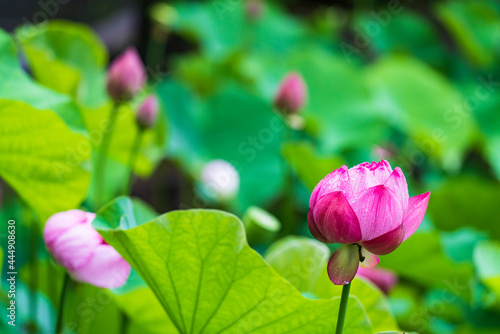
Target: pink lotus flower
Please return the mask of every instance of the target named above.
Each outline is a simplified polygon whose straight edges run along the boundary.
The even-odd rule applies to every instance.
[[[100,234],[93,228],[91,224],[96,215],[92,213],[79,210],[72,210],[58,213],[49,218],[44,228],[43,234],[44,240],[49,251],[57,262],[64,266],[68,271],[71,277],[78,281],[89,283],[102,288],[114,288],[122,286],[126,282],[131,270],[130,266],[113,247],[105,243]]]
[[[158,114],[158,103],[157,98],[153,95],[149,95],[142,103],[139,107],[136,116],[136,120],[139,126],[145,129],[153,127],[156,121]]]
[[[360,267],[357,272],[356,276],[359,277],[364,278],[370,281],[382,290],[387,295],[398,282],[398,278],[396,274],[389,270],[377,268],[366,268]]]
[[[298,112],[303,106],[305,101],[306,95],[306,87],[303,79],[301,75],[297,73],[289,73],[284,79],[281,83],[275,98],[274,103],[275,107],[284,114],[293,114]]]
[[[428,203],[430,192],[409,198],[406,180],[400,168],[396,167],[394,171],[386,160],[376,163],[363,163],[348,169],[345,165],[331,173],[318,183],[311,196],[309,205],[308,222],[309,229],[315,238],[325,243],[336,243],[347,244],[334,252],[328,264],[328,270],[330,278],[334,284],[343,285],[348,284],[356,274],[360,260],[367,268],[378,264],[378,255],[385,255],[395,250],[400,244],[414,233],[423,219]]]
[[[139,92],[144,85],[147,77],[144,66],[135,48],[129,48],[121,55],[114,60],[110,66],[108,74],[107,85],[108,94],[116,101],[129,99]]]

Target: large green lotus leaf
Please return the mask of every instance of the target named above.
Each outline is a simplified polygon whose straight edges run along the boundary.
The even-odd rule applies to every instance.
[[[380,258],[381,265],[394,271],[401,277],[405,278],[423,285],[437,287],[457,286],[453,293],[465,293],[466,288],[469,281],[472,277],[472,266],[468,263],[456,263],[450,260],[444,253],[438,234],[435,232],[427,232],[417,233],[401,244],[397,250]]]
[[[128,333],[136,333],[138,332],[152,334],[169,333],[176,332],[175,327],[152,290],[133,268],[130,275],[124,286],[117,288],[111,290],[113,298],[118,307],[125,313],[128,319]],[[127,209],[132,209],[125,214],[133,216],[135,221],[140,224],[153,220],[157,217],[157,213],[149,205],[138,198],[132,198],[132,205]]]
[[[499,260],[500,256],[500,243],[489,241],[485,241],[476,246],[474,253],[474,262],[479,278],[487,287],[493,291],[500,297],[500,264]]]
[[[241,2],[222,1],[212,4],[185,3],[177,5],[178,19],[172,28],[176,31],[200,43],[204,51],[211,56],[219,56],[233,50],[241,48],[252,48],[266,52],[282,53],[306,36],[303,27],[300,23],[289,16],[283,15],[281,11],[271,5],[263,3],[264,9],[259,19],[254,22],[250,22],[245,15],[245,4]]]
[[[327,246],[313,239],[302,237],[295,237],[287,237],[273,244],[266,253],[264,258],[274,269],[296,287],[302,293],[311,293],[318,297],[327,299],[341,296],[342,286],[337,286],[332,283],[328,277],[326,269],[327,264],[330,257],[330,251]],[[352,283],[350,295],[357,297],[364,308],[374,331],[398,329],[397,324],[392,314],[388,301],[381,291],[370,283],[356,278]]]
[[[203,144],[200,132],[205,115],[203,113],[199,100],[188,88],[174,80],[166,80],[157,86],[157,93],[161,101],[165,108],[163,110],[168,120],[168,138],[166,150],[169,156],[181,162],[187,170],[193,173],[200,169],[208,154],[202,150]]]
[[[484,154],[489,161],[498,179],[500,179],[500,131],[497,130],[500,128],[500,114],[498,111],[500,108],[500,96],[497,91],[498,80],[495,75],[490,74],[486,74],[474,77],[468,83],[461,86],[463,96],[471,96],[471,101],[475,107],[473,110],[476,119],[485,139],[483,145]]]
[[[51,110],[58,114],[72,129],[80,131],[84,130],[83,120],[79,110],[73,101],[70,96],[59,93],[38,84],[31,79],[23,70],[19,62],[15,44],[7,33],[0,29],[0,98],[5,99],[21,101],[26,103],[37,109]]]
[[[491,65],[498,54],[498,47],[500,46],[498,40],[498,23],[500,16],[497,3],[494,1],[468,1],[450,1],[435,6],[435,12],[447,30],[452,36],[458,47],[464,56],[471,62],[477,65],[484,66]]]
[[[301,292],[312,292],[330,257],[330,250],[326,245],[309,238],[290,236],[282,239],[272,244],[265,253],[264,258],[280,275],[284,277],[296,287]]]
[[[114,248],[138,271],[154,292],[177,329],[180,333],[237,333],[242,332],[269,333],[329,333],[334,329],[339,300],[310,300],[302,297],[296,289],[267,265],[260,256],[247,245],[242,224],[235,216],[220,211],[205,210],[176,211],[165,214],[146,224],[138,225],[131,210],[132,203],[126,198],[118,198],[100,213],[92,224]],[[370,327],[360,306],[354,301],[349,311],[354,315],[353,321],[347,323],[347,328],[354,328],[353,333],[370,333]]]
[[[4,100],[0,100],[0,154],[2,158],[0,164],[0,175],[37,214],[42,221],[52,214],[61,211],[77,208],[85,197],[89,183],[90,175],[81,165],[90,158],[91,147],[88,139],[82,135],[72,132],[60,117],[48,110],[38,110],[24,103]]]
[[[327,157],[320,156],[308,142],[291,142],[283,145],[283,149],[282,150],[284,158],[293,166],[298,176],[304,183],[309,190],[312,191],[319,181],[334,170],[342,166],[345,162],[339,157],[333,156],[331,155]]]
[[[164,309],[151,289],[146,285],[144,286],[133,290],[125,294],[118,294],[113,296],[114,300],[118,306],[127,316],[130,320],[128,333],[143,333],[152,334],[173,333],[177,333],[176,328],[168,317]]]
[[[326,153],[348,147],[364,146],[377,143],[386,135],[387,129],[385,121],[382,116],[371,104],[361,70],[348,63],[344,58],[334,56],[318,48],[308,47],[294,53],[287,65],[289,69],[300,72],[304,78],[308,93],[308,100],[304,114],[310,125],[311,131],[317,133],[321,141],[321,147]]]
[[[405,4],[401,3],[401,10],[396,14],[391,14],[385,9],[378,11],[362,11],[353,22],[353,27],[363,27],[355,32],[361,36],[367,36],[366,33],[370,31],[370,43],[368,47],[360,47],[362,44],[351,43],[342,47],[345,56],[357,55],[367,51],[367,49],[373,50],[374,54],[407,54],[422,60],[427,63],[440,68],[447,68],[450,64],[450,60],[446,45],[442,41],[434,26],[426,17],[412,10],[405,10]],[[377,34],[372,34],[372,29],[376,21],[380,28]]]
[[[387,57],[379,61],[368,69],[367,74],[369,83],[374,95],[374,102],[387,116],[394,124],[401,127],[416,143],[427,154],[438,158],[446,169],[456,169],[460,164],[464,152],[470,143],[475,129],[472,116],[461,95],[446,79],[424,64],[410,58],[398,57]]]
[[[99,288],[92,285],[72,281],[70,284],[70,289],[65,301],[63,321],[63,333],[119,333],[122,326],[122,315],[109,290]]]
[[[500,207],[494,204],[500,196],[500,184],[476,177],[464,177],[448,178],[444,183],[438,186],[432,192],[432,199],[429,204],[429,213],[435,225],[444,230],[455,230],[462,227],[471,226],[478,230],[481,230],[489,233],[496,238],[500,238]]]
[[[97,36],[89,27],[76,23],[61,21],[51,21],[45,24],[36,26],[30,25],[24,26],[16,31],[16,38],[20,43],[35,79],[42,84],[56,91],[73,96],[75,100],[89,107],[97,107],[106,101],[105,86],[105,68],[108,58],[106,48]]]

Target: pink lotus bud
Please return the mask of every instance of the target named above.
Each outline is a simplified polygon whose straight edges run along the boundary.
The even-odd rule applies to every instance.
[[[91,224],[95,217],[94,213],[86,212],[79,210],[72,210],[58,213],[49,218],[44,228],[43,234],[44,240],[49,251],[53,256],[55,260],[67,269],[69,273],[75,280],[92,284],[99,287],[106,288],[114,288],[122,286],[126,282],[131,270],[130,266],[113,247],[105,243],[100,234],[93,228]]]
[[[293,114],[298,112],[302,108],[305,101],[306,95],[306,87],[303,79],[300,74],[296,73],[289,73],[284,79],[281,83],[278,91],[274,100],[274,104],[277,109],[284,114]]]
[[[370,281],[378,287],[387,295],[397,283],[398,279],[397,275],[393,272],[389,270],[377,268],[362,268],[362,267],[358,269],[356,276],[366,279]]]
[[[158,113],[158,103],[157,98],[153,95],[149,95],[142,103],[139,108],[136,115],[136,120],[140,127],[147,129],[153,127],[156,121]]]
[[[395,250],[400,244],[414,233],[423,219],[428,203],[430,192],[409,198],[406,180],[400,168],[396,167],[394,171],[386,160],[376,163],[363,163],[348,169],[345,165],[331,173],[318,183],[312,193],[309,206],[308,225],[313,236],[320,241],[327,243],[358,244],[359,248],[359,259],[362,263],[365,258],[363,251],[379,255],[385,255]],[[352,265],[349,272],[339,276],[334,268],[337,262],[330,260],[329,267],[330,278],[336,284],[346,284],[352,280],[356,273],[359,264]]]
[[[257,20],[262,14],[264,5],[261,0],[247,0],[246,3],[246,15],[249,21],[253,22]]]
[[[121,55],[114,60],[110,66],[108,73],[107,86],[107,90],[112,99],[116,101],[129,99],[139,92],[144,85],[147,77],[144,66],[135,48],[129,48]]]

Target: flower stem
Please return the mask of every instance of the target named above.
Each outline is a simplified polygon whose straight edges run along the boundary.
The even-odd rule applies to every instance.
[[[339,309],[337,324],[336,330],[335,334],[342,334],[343,330],[346,313],[351,283],[350,281],[348,284],[343,286],[343,287],[340,304]]]
[[[139,128],[135,136],[131,149],[129,157],[128,166],[129,173],[127,181],[124,186],[122,191],[122,195],[129,195],[131,192],[133,177],[133,169],[135,165],[142,141],[144,130],[143,128]]]
[[[95,203],[96,209],[102,205],[103,189],[105,177],[107,157],[111,140],[112,134],[114,130],[119,108],[120,104],[117,102],[115,102],[110,113],[107,121],[106,126],[103,132],[103,136],[96,165],[95,176],[96,174],[96,184],[95,188],[96,194],[96,199]]]
[[[66,272],[65,271],[64,277],[63,286],[61,291],[59,305],[56,328],[55,330],[55,334],[58,334],[63,332],[63,319],[65,303],[67,291],[68,291],[71,280],[68,273]]]

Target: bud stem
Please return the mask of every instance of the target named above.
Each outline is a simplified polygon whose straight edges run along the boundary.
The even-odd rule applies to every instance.
[[[343,287],[340,304],[336,329],[336,334],[342,334],[343,330],[346,313],[348,302],[351,283],[350,281],[348,284],[343,286]]]
[[[122,191],[122,195],[129,195],[131,192],[133,177],[133,170],[141,146],[144,130],[142,127],[139,127],[136,133],[131,149],[129,157],[128,165],[129,173],[127,181]]]
[[[63,320],[65,303],[67,291],[69,290],[71,279],[68,274],[69,273],[65,272],[63,282],[62,291],[61,289],[60,299],[58,307],[58,311],[57,322],[55,332],[55,334],[63,333]]]
[[[96,188],[96,197],[95,204],[97,210],[102,204],[103,188],[105,179],[106,165],[107,157],[111,140],[112,134],[114,130],[120,104],[119,102],[115,102],[110,113],[107,121],[106,126],[103,132],[103,137],[101,142],[99,154],[97,158],[96,168],[95,172],[96,180],[95,190]]]

